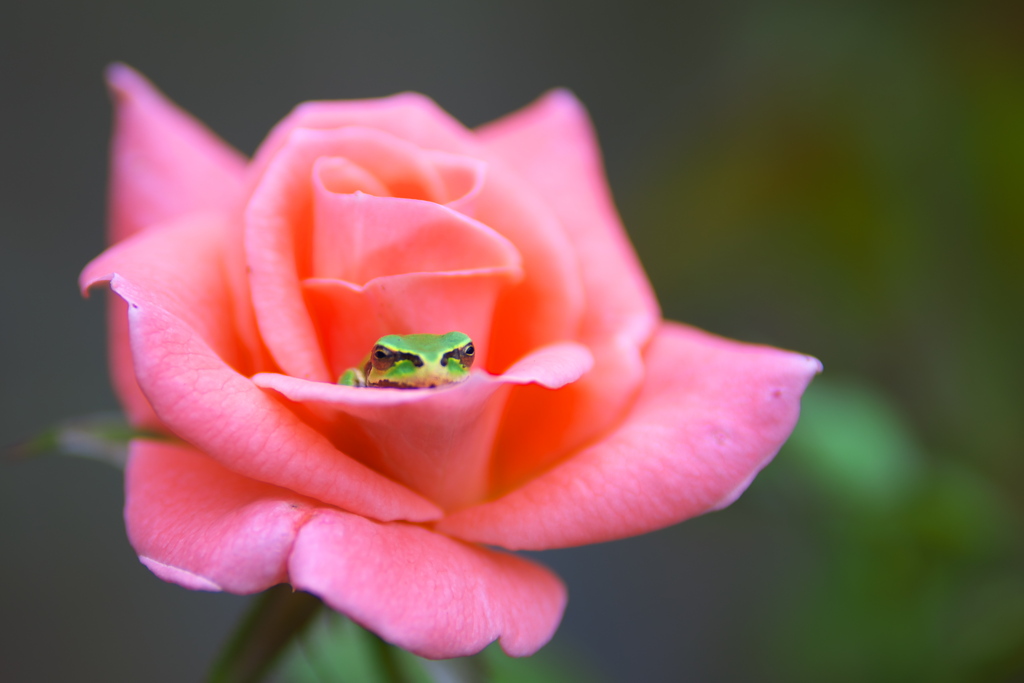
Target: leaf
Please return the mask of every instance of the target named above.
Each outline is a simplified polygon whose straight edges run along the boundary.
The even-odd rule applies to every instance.
[[[495,642],[478,655],[456,659],[433,661],[421,658],[386,643],[341,615],[325,612],[294,646],[280,668],[277,680],[289,683],[576,683],[601,681],[600,677],[579,671],[565,663],[549,648],[532,657],[515,659],[506,655]]]
[[[256,683],[263,679],[285,649],[310,623],[322,606],[322,602],[318,598],[307,593],[294,591],[290,586],[283,584],[269,589],[259,596],[214,665],[208,678],[208,683]]]
[[[801,418],[790,440],[793,454],[807,471],[826,489],[847,502],[871,508],[887,508],[905,499],[922,476],[922,451],[910,429],[901,418],[897,409],[883,394],[864,383],[821,378],[810,387],[804,397]]]
[[[134,438],[167,439],[166,435],[135,428],[128,424],[121,413],[105,412],[67,420],[53,426],[34,437],[6,449],[6,455],[13,459],[29,458],[50,452],[93,459],[123,469],[126,461],[128,444]]]

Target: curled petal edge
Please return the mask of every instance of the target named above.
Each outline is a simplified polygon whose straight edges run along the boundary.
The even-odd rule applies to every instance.
[[[456,512],[436,523],[438,531],[470,541],[514,549],[540,550],[609,541],[652,531],[727,505],[734,500],[773,457],[796,425],[800,396],[821,365],[817,359],[777,349],[734,342],[676,323],[665,323],[646,352],[646,365],[660,370],[649,374],[631,411],[614,431],[535,479],[499,499]]]
[[[115,273],[108,276],[111,288],[128,302],[132,348],[139,384],[158,416],[170,430],[228,468],[259,481],[272,482],[307,496],[375,519],[388,520],[430,521],[441,516],[440,508],[405,487],[381,475],[336,449],[330,442],[283,405],[223,362],[186,323],[149,301],[146,292]],[[298,451],[304,455],[300,460],[289,456]]]
[[[143,563],[162,579],[193,589],[250,593],[287,581],[297,589],[308,591],[389,641],[422,656],[436,659],[474,654],[497,639],[509,655],[531,655],[551,638],[561,619],[567,599],[564,584],[549,570],[529,560],[459,542],[418,526],[401,523],[379,523],[320,504],[273,485],[263,484],[234,473],[189,446],[136,440],[133,445],[127,476],[126,518],[130,538]]]

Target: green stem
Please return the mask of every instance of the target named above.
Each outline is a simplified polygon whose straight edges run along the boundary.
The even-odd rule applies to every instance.
[[[295,592],[290,586],[282,584],[269,589],[259,597],[229,641],[211,670],[206,683],[257,683],[268,673],[278,657],[286,647],[312,620],[323,604],[318,598],[304,592]]]
[[[374,645],[378,663],[381,672],[388,683],[414,683],[402,668],[397,656],[397,651],[395,647],[389,644],[367,629],[366,633],[370,636]]]

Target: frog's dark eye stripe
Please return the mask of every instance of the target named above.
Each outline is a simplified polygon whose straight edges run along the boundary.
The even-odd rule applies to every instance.
[[[394,353],[395,362],[402,360],[408,360],[416,367],[423,367],[424,362],[420,356],[416,354],[400,352]]]
[[[423,360],[419,355],[410,353],[398,352],[381,345],[377,345],[373,349],[370,355],[370,365],[377,370],[382,372],[391,368],[397,363],[403,360],[409,361],[416,367],[423,367]]]
[[[445,353],[440,360],[441,367],[446,367],[449,359],[453,358],[459,361],[465,369],[471,368],[475,355],[475,347],[470,343],[458,349]]]

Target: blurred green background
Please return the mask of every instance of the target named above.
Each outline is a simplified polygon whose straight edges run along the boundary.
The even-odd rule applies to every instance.
[[[810,388],[795,436],[739,502],[729,509],[641,538],[541,555],[570,585],[570,609],[548,653],[581,663],[612,681],[1004,681],[1024,678],[1024,359],[1024,4],[981,0],[815,2],[808,0],[638,3],[575,0],[502,2],[157,2],[40,0],[7,8],[0,29],[0,174],[0,443],[10,443],[61,419],[116,407],[105,377],[102,302],[79,300],[74,281],[83,264],[102,249],[109,111],[99,74],[113,59],[129,62],[234,145],[251,154],[266,131],[301,99],[379,96],[407,89],[424,91],[468,125],[480,124],[526,104],[550,86],[568,86],[585,102],[596,122],[617,204],[669,317],[743,340],[769,343],[819,356],[827,369]],[[0,466],[0,681],[197,681],[247,602],[242,597],[193,593],[160,582],[138,563],[123,536],[119,473],[90,461],[51,458]]]

